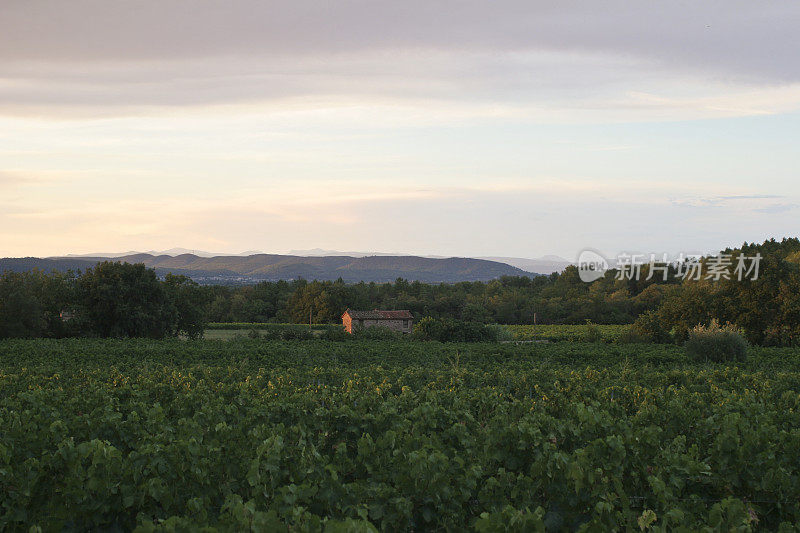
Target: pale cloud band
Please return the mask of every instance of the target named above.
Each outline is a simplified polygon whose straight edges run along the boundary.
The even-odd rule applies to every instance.
[[[595,120],[592,110],[623,120],[682,119],[781,112],[800,107],[800,63],[795,52],[799,47],[800,8],[793,2],[758,3],[738,1],[718,1],[687,4],[644,2],[416,2],[287,2],[239,1],[114,2],[78,0],[71,2],[7,1],[0,19],[0,113],[16,115],[105,116],[159,112],[168,107],[271,103],[276,107],[308,100],[336,106],[370,103],[427,108],[457,108],[461,114],[483,115],[490,104],[500,113],[547,121],[580,117]]]

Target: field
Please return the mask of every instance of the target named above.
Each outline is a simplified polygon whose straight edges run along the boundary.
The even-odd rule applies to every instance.
[[[504,325],[500,327],[507,331],[510,339],[521,341],[543,340],[550,341],[585,341],[589,333],[589,325]],[[245,337],[252,331],[257,331],[261,335],[289,330],[308,330],[310,326],[302,324],[251,323],[211,323],[207,327],[203,337],[210,340],[229,340],[236,337]],[[593,325],[602,341],[611,342],[617,341],[629,327],[628,325]],[[342,327],[338,324],[314,324],[311,329],[317,336],[328,329],[338,329]]]
[[[227,531],[411,531],[472,529],[477,531],[664,530],[792,530],[800,524],[800,356],[797,350],[753,348],[747,362],[736,366],[690,363],[680,347],[571,342],[544,344],[451,344],[393,341],[207,341],[89,340],[0,341],[0,530],[90,530],[192,531],[206,525]]]
[[[213,322],[206,325],[206,331],[221,330],[237,330],[248,331],[254,329],[266,331],[271,330],[284,330],[288,329],[303,330],[309,330],[308,324],[282,323],[256,322],[223,322],[213,323]],[[341,324],[312,324],[311,329],[315,331],[324,331],[331,328],[337,327],[341,327]]]
[[[203,337],[208,340],[229,340],[242,337],[247,337],[255,331],[261,336],[267,337],[271,335],[280,338],[281,335],[304,334],[310,330],[313,335],[318,336],[327,330],[332,329],[341,329],[341,325],[333,324],[315,324],[310,327],[305,324],[267,323],[259,323],[236,322],[232,323],[209,323],[205,329]]]
[[[561,341],[582,341],[586,340],[591,327],[587,325],[557,325],[547,324],[545,325],[508,325],[502,326],[510,332],[514,340],[538,340]],[[630,325],[591,325],[593,329],[598,332],[602,341],[611,342],[618,340],[624,332],[629,329]]]
[[[278,330],[278,328],[272,328],[255,327],[246,329],[241,328],[231,329],[207,329],[204,333],[203,338],[207,340],[231,340],[239,338],[246,338],[251,335],[253,331],[257,332],[260,336],[267,336],[271,334],[275,334],[281,331],[300,331],[295,329],[287,330]],[[311,329],[312,335],[319,336],[323,330],[317,329]],[[304,326],[304,331],[308,331],[308,326]]]

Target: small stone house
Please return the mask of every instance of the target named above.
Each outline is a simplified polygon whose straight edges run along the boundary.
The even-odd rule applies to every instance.
[[[413,326],[413,316],[409,310],[386,310],[356,311],[348,309],[342,314],[342,322],[345,330],[349,333],[353,333],[354,329],[365,328],[375,326],[383,327],[404,333],[411,333]]]

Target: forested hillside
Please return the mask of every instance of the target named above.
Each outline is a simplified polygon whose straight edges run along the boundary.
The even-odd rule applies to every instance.
[[[238,284],[265,281],[304,279],[331,280],[341,279],[347,282],[388,282],[400,277],[410,280],[431,283],[449,283],[461,281],[485,281],[504,276],[535,276],[528,272],[501,262],[469,258],[431,258],[411,256],[368,256],[364,257],[332,256],[309,257],[288,255],[260,254],[245,256],[226,256],[202,257],[191,254],[183,254],[176,256],[141,253],[119,257],[113,260],[130,263],[141,263],[155,270],[158,275],[163,277],[167,274],[183,275],[203,284]],[[0,258],[0,271],[7,270],[22,272],[37,268],[48,272],[52,270],[63,272],[88,269],[108,259],[101,257],[63,258]]]

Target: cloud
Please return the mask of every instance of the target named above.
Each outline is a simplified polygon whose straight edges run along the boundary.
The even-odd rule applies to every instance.
[[[713,117],[767,115],[790,111],[800,108],[800,84],[793,84],[774,87],[767,87],[740,89],[730,89],[718,91],[717,94],[691,97],[672,97],[636,92],[630,93],[631,105],[666,112],[670,115],[691,113],[698,116]]]
[[[497,52],[541,50],[596,51],[650,58],[659,62],[762,78],[800,81],[800,66],[794,52],[800,43],[796,28],[800,19],[800,6],[788,0],[762,5],[743,0],[715,0],[699,3],[633,3],[622,0],[604,2],[602,9],[590,1],[556,3],[525,0],[506,0],[489,3],[478,0],[433,2],[414,0],[403,2],[348,0],[329,4],[251,0],[236,0],[221,4],[213,0],[176,0],[166,3],[154,0],[120,4],[103,0],[41,1],[10,0],[4,4],[0,28],[0,59],[4,62],[54,61],[63,62],[142,62],[165,59],[187,60],[218,55],[266,57],[362,52],[366,50],[393,52],[410,48]]]
[[[776,203],[763,207],[754,209],[755,212],[771,214],[787,212],[799,208],[800,204],[790,203]]]
[[[344,1],[329,5],[241,0],[222,5],[209,1],[140,2],[116,5],[100,0],[76,0],[70,3],[13,1],[5,5],[0,30],[0,113],[8,115],[90,117],[163,113],[165,109],[234,104],[303,109],[318,107],[393,109],[425,115],[438,111],[442,118],[500,116],[555,122],[576,120],[676,120],[775,113],[800,108],[800,65],[794,52],[799,46],[800,6],[782,1],[765,6],[739,1],[668,4],[605,2],[601,11],[594,2],[552,3],[512,0],[500,2],[386,2]]]
[[[765,194],[743,194],[739,195],[731,195],[700,197],[674,198],[670,200],[675,207],[692,208],[723,208],[734,207],[738,209],[743,208],[750,208],[753,204],[757,205],[766,204],[761,200],[771,200],[783,198],[786,196]],[[765,208],[756,208],[752,211],[761,211]],[[777,205],[791,205],[789,204],[774,204]]]
[[[30,185],[39,184],[45,181],[43,177],[24,172],[0,170],[0,190],[8,191],[13,188],[18,188]]]
[[[770,199],[783,198],[783,196],[777,195],[733,195],[729,196],[720,196],[719,198],[722,200],[742,200],[765,199]]]
[[[265,62],[253,57],[232,58],[216,56],[182,61],[166,60],[129,64],[89,64],[71,63],[36,65],[19,70],[0,68],[0,113],[8,116],[87,117],[150,115],[212,107],[231,108],[233,112],[294,114],[338,110],[343,116],[355,118],[369,113],[380,121],[430,122],[490,118],[545,122],[670,120],[775,114],[800,108],[800,83],[777,86],[721,83],[704,75],[594,52],[582,54],[553,51],[489,54],[412,49],[393,57],[370,51],[354,55],[280,57]],[[694,95],[683,96],[688,87]]]

